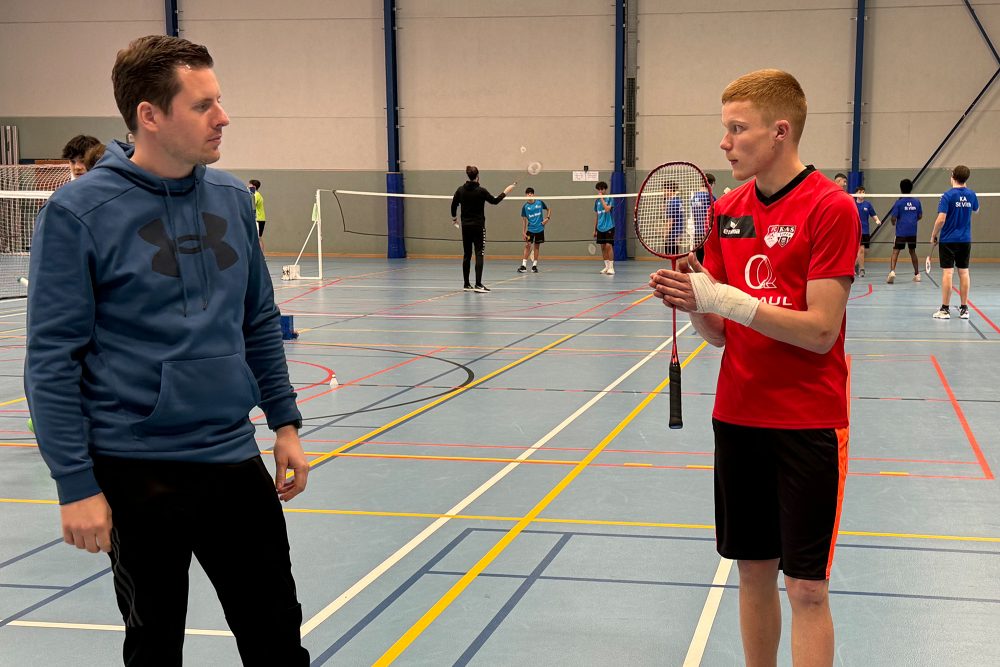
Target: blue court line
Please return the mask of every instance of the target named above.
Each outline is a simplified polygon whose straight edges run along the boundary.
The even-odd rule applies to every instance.
[[[454,664],[455,667],[465,667],[499,627],[509,614],[542,575],[544,571],[553,561],[571,539],[571,534],[564,534],[522,583],[514,593],[467,648]],[[460,578],[466,573],[459,573]],[[427,574],[437,574],[432,571]]]
[[[537,580],[579,583],[604,583],[628,585],[642,585],[708,589],[717,587],[710,583],[555,576],[541,574],[571,537],[633,538],[654,540],[716,542],[713,537],[678,536],[566,531],[527,529],[524,534],[560,536],[559,541],[530,575],[494,573],[481,573],[479,577],[492,578],[523,579],[524,582],[463,654],[455,664],[466,664],[475,654]],[[466,572],[434,570],[434,566],[466,539],[474,533],[506,533],[504,528],[466,528],[386,597],[374,608],[310,663],[314,666],[325,664],[329,660],[419,581],[424,575],[465,576]],[[858,591],[830,590],[830,595],[877,597],[923,600],[1000,604],[1000,599]],[[837,544],[838,548],[847,548],[996,555],[1000,552],[944,548],[849,544]],[[738,585],[726,584],[718,587],[738,591]]]
[[[111,572],[111,568],[109,567],[94,574],[70,586],[63,588],[58,592],[6,618],[0,620],[0,629],[11,622],[17,620],[57,599],[75,591],[89,583]]]
[[[35,548],[29,551],[14,557],[4,562],[0,563],[0,569],[36,554],[55,545],[63,542],[63,539],[60,538]]]
[[[20,584],[8,584],[0,583],[0,588],[24,589],[33,590],[64,590],[65,586],[50,586],[42,585]]]
[[[708,583],[606,578],[561,576],[537,576],[531,581],[543,581],[632,585],[709,589],[720,588],[738,590],[738,585],[727,584],[719,586]],[[922,594],[891,593],[887,592],[835,590],[831,589],[828,594],[835,595],[881,597],[941,601],[976,602],[994,604],[1000,604],[1000,599],[926,595]],[[519,579],[529,579],[531,575],[503,573],[483,573],[478,576],[484,578]],[[464,577],[465,571],[431,571],[426,574]],[[785,587],[779,587],[779,591],[786,591]]]
[[[310,662],[312,666],[322,665],[331,658],[423,577],[430,570],[468,537],[475,530],[472,528],[466,528],[406,580],[387,596],[336,641]]]

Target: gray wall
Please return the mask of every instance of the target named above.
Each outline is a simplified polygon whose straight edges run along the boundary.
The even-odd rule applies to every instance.
[[[495,192],[515,178],[542,194],[592,194],[593,183],[572,183],[570,173],[587,165],[608,181],[613,160],[614,8],[612,0],[398,0],[397,24],[401,153],[406,192],[451,195],[462,181],[464,164],[478,164],[484,185]],[[265,241],[268,252],[297,252],[308,230],[316,187],[385,191],[386,154],[382,3],[377,0],[180,0],[182,36],[210,47],[232,124],[226,131],[220,168],[263,181],[269,221]],[[777,67],[794,72],[806,90],[811,108],[801,147],[803,159],[830,174],[848,169],[850,162],[856,8],[852,0],[646,0],[631,3],[638,11],[638,174],[667,159],[688,159],[717,174],[720,188],[734,185],[720,150],[719,95],[729,81],[752,68]],[[868,0],[861,163],[869,192],[895,192],[899,178],[914,175],[997,67],[961,0]],[[115,53],[132,38],[164,30],[161,0],[104,0],[100,2],[5,0],[0,6],[0,123],[19,125],[24,158],[57,157],[66,138],[83,131],[107,140],[125,135],[108,80]],[[959,161],[973,167],[972,187],[980,191],[1000,192],[1000,165],[995,128],[1000,120],[1000,91],[989,91],[917,188],[923,192],[939,192],[947,186],[946,169]],[[384,255],[385,231],[385,201],[342,195],[343,221],[336,200],[324,194],[325,251]],[[450,225],[447,200],[406,200],[407,234],[412,237],[406,245],[411,255],[457,254],[459,236]],[[546,255],[585,256],[594,218],[588,202],[550,202],[554,212]],[[519,255],[520,202],[508,201],[488,211],[490,255]],[[1000,257],[1000,238],[992,197],[977,220],[977,241],[992,241],[976,255]],[[1000,4],[974,4],[986,30],[1000,40]],[[526,179],[525,166],[535,159],[545,165],[542,174]],[[932,218],[936,200],[927,198],[925,222]],[[881,215],[892,202],[874,200]]]

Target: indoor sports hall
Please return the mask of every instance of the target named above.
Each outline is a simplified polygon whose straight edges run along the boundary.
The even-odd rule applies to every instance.
[[[1000,417],[997,409],[1000,366],[1000,163],[998,159],[1000,3],[962,0],[721,0],[717,2],[630,0],[291,0],[109,0],[93,3],[5,1],[0,5],[0,459],[0,665],[121,665],[124,635],[109,559],[63,544],[57,492],[30,426],[25,381],[28,274],[35,214],[72,176],[62,148],[75,134],[128,142],[109,79],[117,51],[144,34],[173,34],[210,48],[229,121],[215,166],[257,186],[268,211],[262,245],[285,335],[284,349],[303,424],[299,434],[310,464],[307,489],[283,507],[303,622],[300,635],[314,665],[743,665],[737,564],[716,553],[713,410],[724,349],[706,344],[684,312],[671,313],[649,288],[650,273],[672,264],[636,235],[637,196],[650,172],[667,162],[687,162],[714,177],[713,198],[740,186],[720,146],[720,94],[733,79],[753,70],[778,67],[795,75],[809,100],[800,156],[832,180],[839,172],[874,208],[869,247],[849,291],[846,328],[850,437],[847,477],[829,586],[837,665],[1000,665]],[[931,316],[941,307],[943,270],[931,239],[937,208],[957,165],[967,165],[980,210],[973,216],[968,319],[960,317],[957,276],[948,320]],[[185,665],[239,665],[240,655],[211,582],[194,560],[185,628]],[[464,288],[461,236],[449,207],[471,164],[478,167],[480,184],[494,195],[515,184],[506,200],[487,208],[483,292]],[[905,178],[922,206],[913,259],[904,245],[889,280],[895,233],[891,214]],[[545,201],[545,243],[525,255],[525,204]],[[273,472],[274,434],[258,408],[249,414],[265,464]],[[791,613],[781,577],[782,626],[777,664],[791,665]],[[603,200],[614,222],[610,268],[594,233]],[[671,428],[671,388],[681,400],[683,428]],[[675,345],[683,381],[671,383],[669,369]],[[747,283],[775,278],[747,263]],[[692,248],[699,231],[689,214],[683,235]],[[262,567],[252,586],[267,587],[274,578]],[[701,185],[679,188],[685,203]]]

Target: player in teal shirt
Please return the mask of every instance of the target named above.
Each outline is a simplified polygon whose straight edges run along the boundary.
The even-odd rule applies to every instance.
[[[601,248],[605,267],[599,272],[608,275],[614,275],[613,257],[614,227],[612,212],[614,205],[614,200],[605,196],[608,190],[607,182],[600,181],[595,186],[600,196],[594,202],[595,220],[595,226],[594,237],[595,241]]]
[[[538,261],[540,250],[540,245],[545,242],[544,229],[551,216],[551,211],[543,201],[534,197],[535,191],[531,186],[525,189],[527,200],[520,211],[523,223],[523,237],[525,241],[522,262],[517,271],[524,274],[527,270],[527,261],[534,245],[534,251],[533,262],[531,272],[538,273]]]

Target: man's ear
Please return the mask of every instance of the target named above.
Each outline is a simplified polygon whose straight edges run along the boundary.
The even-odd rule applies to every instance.
[[[775,141],[783,141],[788,140],[791,136],[791,127],[789,121],[785,120],[779,120],[774,123],[773,130],[775,134]]]
[[[136,120],[137,118],[137,125],[146,131],[155,133],[158,129],[158,124],[162,117],[162,112],[158,107],[147,101],[143,101],[137,107]]]

